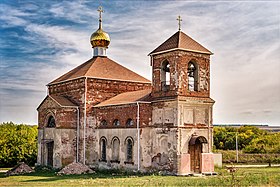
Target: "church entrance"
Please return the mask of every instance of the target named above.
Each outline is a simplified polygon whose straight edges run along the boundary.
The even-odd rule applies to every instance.
[[[194,135],[189,142],[189,147],[190,161],[191,166],[190,168],[191,172],[196,173],[201,173],[201,156],[203,143],[207,143],[207,142],[206,138],[202,136],[198,136]]]
[[[47,166],[49,166],[53,167],[53,155],[54,143],[52,140],[50,143],[49,141],[46,145],[47,149]]]

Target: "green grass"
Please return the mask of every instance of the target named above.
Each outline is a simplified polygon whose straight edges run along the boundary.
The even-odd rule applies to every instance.
[[[125,174],[118,175],[110,173],[101,173],[82,175],[62,176],[58,176],[53,172],[39,172],[18,176],[5,177],[4,173],[0,173],[0,186],[26,186],[30,187],[35,186],[53,186],[57,187],[64,186],[146,186],[215,186],[229,186],[233,185],[238,186],[280,186],[280,168],[275,168],[240,168],[234,175],[234,180],[232,180],[232,175],[224,169],[217,169],[218,174],[217,176],[197,177],[166,176],[152,175],[123,175]]]
[[[0,168],[0,171],[6,171],[12,169],[10,168]]]

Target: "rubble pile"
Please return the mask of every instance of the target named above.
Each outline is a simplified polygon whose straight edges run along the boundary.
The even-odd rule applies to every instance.
[[[13,168],[11,170],[7,171],[5,175],[8,176],[15,175],[19,175],[29,173],[34,172],[34,170],[26,164],[23,162],[21,162]]]
[[[66,166],[56,174],[60,175],[64,175],[81,174],[90,173],[94,173],[94,171],[87,166],[81,163],[74,162]]]

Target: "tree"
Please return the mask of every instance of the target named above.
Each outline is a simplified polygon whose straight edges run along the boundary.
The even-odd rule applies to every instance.
[[[229,150],[231,150],[235,149],[235,142],[236,128],[230,127],[215,127],[214,130],[214,145],[216,149]]]
[[[263,130],[260,129],[254,126],[242,126],[239,128],[237,128],[238,136],[238,147],[240,150],[243,149],[251,143],[251,141],[258,137],[262,136],[267,134],[267,131]]]
[[[25,162],[28,164],[32,165],[36,162],[37,152],[37,126],[31,126],[22,124],[18,125],[11,122],[6,122],[8,123],[4,123],[0,124],[0,167],[10,167],[15,165],[19,162]]]
[[[280,133],[270,133],[265,135],[256,137],[256,138],[251,141],[250,144],[245,147],[244,152],[249,153],[280,153]]]

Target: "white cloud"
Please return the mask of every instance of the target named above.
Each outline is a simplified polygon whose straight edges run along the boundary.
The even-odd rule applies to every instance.
[[[214,123],[231,123],[236,122],[263,123],[280,124],[278,117],[280,106],[279,96],[280,92],[280,80],[279,73],[280,67],[279,44],[279,2],[191,2],[177,1],[168,3],[159,1],[152,2],[138,1],[134,3],[123,1],[107,3],[116,7],[104,7],[105,11],[103,16],[104,28],[110,35],[112,40],[108,50],[108,54],[110,58],[146,77],[151,79],[151,70],[147,54],[178,30],[176,18],[179,13],[183,18],[183,31],[214,52],[211,64],[211,95],[216,101],[214,113]],[[31,95],[37,98],[30,102],[34,108],[30,108],[30,113],[34,113],[39,100],[45,96],[40,90],[45,91],[44,85],[90,58],[92,53],[89,41],[90,34],[96,30],[98,24],[96,7],[89,7],[89,1],[76,1],[74,2],[53,3],[48,10],[43,11],[50,14],[49,19],[67,20],[80,25],[76,26],[70,24],[60,25],[51,24],[45,22],[35,23],[27,18],[35,13],[26,13],[23,8],[19,9],[5,5],[0,8],[3,23],[2,28],[19,26],[24,28],[29,34],[23,38],[33,43],[37,49],[47,50],[51,49],[57,51],[53,55],[46,53],[35,55],[37,62],[15,71],[19,74],[26,74],[28,79],[34,81],[28,83],[10,78],[5,79],[4,88],[23,90],[27,89],[36,91],[41,93]],[[33,48],[22,48],[26,52],[32,52]],[[22,101],[22,105],[29,105],[29,100]],[[37,10],[34,6],[28,9]],[[41,13],[37,12],[38,20]],[[6,68],[6,64],[0,66]],[[19,102],[21,100],[12,98]],[[21,110],[13,108],[11,110]]]

